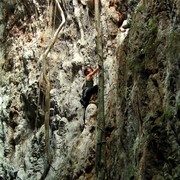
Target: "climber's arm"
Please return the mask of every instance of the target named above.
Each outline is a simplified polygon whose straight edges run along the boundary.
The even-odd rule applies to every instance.
[[[92,78],[92,76],[98,72],[99,68],[99,66],[95,68],[92,72],[87,75]]]

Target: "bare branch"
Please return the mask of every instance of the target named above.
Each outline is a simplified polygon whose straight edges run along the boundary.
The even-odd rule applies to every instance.
[[[52,39],[51,43],[44,53],[41,55],[40,60],[40,61],[44,60],[47,56],[49,52],[53,46],[57,38],[60,31],[65,23],[66,19],[65,21],[65,16],[63,11],[60,5],[58,0],[55,0],[57,4],[60,11],[61,17],[62,17],[62,21],[55,33],[53,38]]]

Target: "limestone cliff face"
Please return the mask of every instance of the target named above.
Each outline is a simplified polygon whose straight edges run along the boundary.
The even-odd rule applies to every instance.
[[[85,129],[82,128],[84,124],[83,119],[84,110],[79,101],[82,93],[81,87],[84,81],[83,70],[85,65],[96,66],[97,61],[95,40],[96,36],[93,12],[89,5],[94,1],[78,0],[61,1],[60,5],[65,15],[66,21],[47,57],[47,73],[50,78],[50,112],[49,135],[50,141],[47,148],[44,120],[47,112],[44,107],[44,96],[46,92],[47,85],[42,76],[43,66],[43,60],[41,56],[49,46],[62,20],[61,14],[55,1],[30,0],[24,1],[16,1],[2,0],[0,4],[0,62],[1,66],[0,89],[1,93],[0,100],[1,104],[0,141],[0,179],[60,179],[65,180],[74,179],[95,179],[95,158],[97,110],[96,105],[90,104],[86,111],[86,118]],[[137,1],[133,0],[125,1],[109,1],[101,0],[101,17],[103,37],[103,50],[105,74],[105,101],[107,152],[106,179],[122,180],[135,179],[179,179],[180,175],[179,168],[179,116],[180,112],[179,51],[179,1]],[[97,77],[94,83],[98,83]]]
[[[179,69],[180,65],[179,48],[178,42],[180,38],[179,19],[179,9],[180,5],[178,1],[153,1],[140,1],[133,14],[131,26],[128,35],[123,44],[118,47],[116,59],[117,74],[116,79],[117,84],[111,95],[108,107],[109,111],[106,122],[110,124],[107,129],[113,130],[110,136],[108,133],[108,154],[109,158],[108,165],[109,179],[180,179],[179,162],[180,162],[179,153],[179,142],[180,144],[179,130],[180,108],[179,110],[180,96],[180,73]]]

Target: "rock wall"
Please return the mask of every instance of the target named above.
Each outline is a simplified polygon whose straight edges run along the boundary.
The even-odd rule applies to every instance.
[[[94,105],[89,105],[86,111],[86,123],[83,130],[84,123],[83,118],[84,110],[79,101],[81,97],[82,91],[81,87],[84,81],[83,70],[85,65],[90,65],[95,68],[97,64],[95,39],[96,35],[93,9],[89,5],[89,1],[79,1],[75,0],[63,1],[60,4],[66,17],[66,21],[46,59],[48,66],[47,70],[50,76],[50,118],[49,131],[50,143],[48,148],[50,153],[48,157],[46,152],[47,148],[44,121],[46,112],[44,110],[44,93],[46,89],[46,83],[42,77],[43,65],[41,56],[49,46],[57,29],[61,22],[62,18],[58,7],[54,1],[8,1],[4,0],[0,3],[1,13],[1,22],[3,22],[0,27],[1,51],[0,57],[1,63],[1,95],[0,99],[1,105],[0,144],[1,144],[0,155],[0,177],[4,179],[95,179],[95,162],[94,158],[95,154],[95,134],[97,115],[97,107]],[[124,39],[128,31],[122,32],[118,29],[124,20],[116,10],[109,6],[109,2],[102,1],[101,14],[104,51],[104,59],[106,83],[105,94],[106,99],[111,88],[113,73],[112,71],[113,67],[114,56],[118,39]],[[95,76],[95,83],[98,83],[98,78]]]
[[[180,38],[179,33],[179,9],[180,5],[178,1],[155,1],[140,1],[137,6],[133,14],[131,26],[127,37],[123,43],[117,50],[117,56],[116,65],[118,69],[116,79],[117,84],[110,97],[108,108],[110,109],[106,119],[108,130],[112,131],[111,134],[107,134],[108,142],[108,154],[109,158],[108,163],[108,179],[174,179],[180,179],[179,162],[179,145],[180,141],[179,136],[179,123],[180,83],[179,79],[180,75],[179,70],[180,65],[179,48],[178,42]]]
[[[0,62],[1,66],[0,91],[1,112],[0,135],[0,178],[5,179],[76,179],[80,180],[89,179],[95,180],[95,141],[97,114],[97,105],[90,104],[86,111],[86,118],[85,129],[83,118],[84,110],[79,101],[82,93],[81,87],[84,81],[83,70],[85,65],[96,67],[97,61],[95,40],[96,36],[94,17],[93,1],[87,0],[75,0],[61,1],[61,6],[66,17],[66,21],[46,59],[48,65],[47,72],[50,78],[50,117],[49,130],[50,143],[48,148],[50,153],[47,157],[47,143],[45,139],[44,112],[44,92],[46,85],[42,77],[43,65],[41,56],[49,46],[56,31],[62,20],[58,7],[54,1],[31,0],[25,1],[21,0],[13,1],[3,0],[0,4]],[[179,1],[137,1],[133,0],[123,1],[109,1],[101,0],[101,15],[105,80],[105,94],[107,153],[106,179],[179,179],[179,99],[180,95],[178,42],[179,38]],[[95,77],[96,84],[99,78]]]

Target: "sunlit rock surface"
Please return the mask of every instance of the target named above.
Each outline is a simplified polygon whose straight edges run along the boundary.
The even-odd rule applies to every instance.
[[[80,103],[84,78],[83,74],[84,66],[89,65],[94,68],[97,64],[97,57],[95,40],[96,36],[94,14],[86,0],[76,1],[78,0],[62,1],[61,5],[65,14],[66,22],[47,58],[51,86],[50,95],[50,112],[49,135],[50,139],[49,150],[49,163],[47,160],[44,119],[45,113],[43,109],[43,94],[39,91],[39,87],[44,85],[41,80],[42,64],[40,57],[50,44],[56,30],[62,21],[56,3],[39,0],[29,1],[12,1],[2,0],[0,4],[0,93],[0,179],[62,179],[95,180],[95,154],[98,105],[90,104],[87,108],[84,117],[84,109]],[[123,1],[109,1],[101,0],[101,16],[105,85],[105,100],[106,142],[107,148],[106,179],[116,180],[121,179],[180,179],[179,162],[179,137],[180,92],[179,57],[179,1],[137,1],[133,0]],[[94,79],[94,83],[98,85],[98,75]]]

